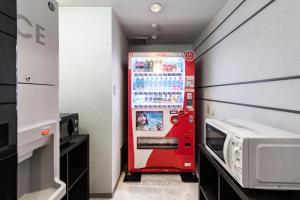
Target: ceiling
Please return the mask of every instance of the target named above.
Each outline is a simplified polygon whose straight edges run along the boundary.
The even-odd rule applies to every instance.
[[[159,35],[159,40],[151,40],[151,43],[168,44],[176,44],[193,43],[206,25],[207,25],[221,8],[227,0],[61,0],[60,5],[65,6],[112,6],[127,36],[149,36],[155,33]],[[159,13],[152,13],[149,8],[152,3],[161,3],[164,9]],[[150,26],[154,23],[159,24],[159,29],[157,30]]]

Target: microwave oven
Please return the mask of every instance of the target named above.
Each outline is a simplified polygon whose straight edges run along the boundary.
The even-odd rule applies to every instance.
[[[79,117],[78,113],[60,113],[60,145],[63,145],[67,143],[74,137],[79,134]]]
[[[229,173],[241,186],[245,188],[278,190],[300,190],[300,135],[253,122],[235,119],[222,121],[214,119],[208,119],[205,121],[206,131],[205,147],[211,154]]]

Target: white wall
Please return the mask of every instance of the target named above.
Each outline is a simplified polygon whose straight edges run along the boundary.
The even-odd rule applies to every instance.
[[[112,9],[108,7],[61,7],[60,10],[60,112],[78,112],[80,119],[80,133],[90,133],[90,193],[112,193],[112,70],[112,22],[111,24]]]
[[[299,55],[300,47],[299,37],[300,33],[300,11],[300,0],[279,0],[275,1],[265,0],[253,0],[249,1],[235,0],[229,0],[215,18],[202,33],[194,44],[194,49],[197,54],[197,59],[198,113],[199,122],[197,126],[198,133],[204,133],[203,124],[204,119],[213,117],[212,113],[208,113],[208,107],[215,112],[215,118],[223,119],[230,118],[241,118],[256,121],[300,134],[300,66],[300,59]],[[250,17],[261,9],[263,10],[250,19]],[[227,19],[223,21],[231,12],[233,12]]]
[[[121,170],[121,149],[124,143],[124,138],[127,131],[127,124],[125,119],[127,114],[123,111],[127,110],[127,105],[125,105],[125,100],[127,96],[126,86],[127,82],[126,83],[128,56],[128,45],[127,40],[124,33],[114,12],[112,14],[112,75],[113,73],[112,82],[113,86],[112,107],[112,162],[112,188],[114,189],[117,185]]]
[[[135,52],[179,52],[187,50],[191,50],[193,47],[193,45],[191,44],[152,44],[150,45],[142,45],[130,46],[130,51]]]

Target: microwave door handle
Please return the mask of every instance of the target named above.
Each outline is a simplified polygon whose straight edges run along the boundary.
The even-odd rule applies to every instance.
[[[229,156],[230,152],[229,152],[230,150],[229,143],[230,145],[231,137],[227,137],[225,140],[223,150],[224,154],[224,158],[226,166],[230,169],[231,168],[230,164],[230,160]]]

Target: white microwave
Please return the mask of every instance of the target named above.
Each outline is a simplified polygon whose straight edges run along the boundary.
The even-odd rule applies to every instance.
[[[240,120],[229,120],[223,121],[212,119],[206,119],[206,134],[205,145],[207,149],[212,155],[234,178],[242,187],[247,188],[261,189],[280,190],[300,190],[300,135],[252,122]]]

